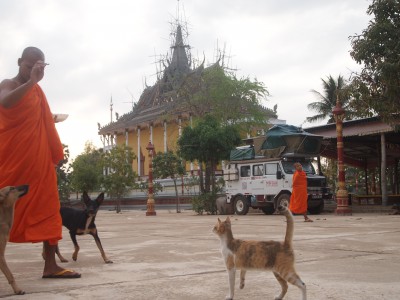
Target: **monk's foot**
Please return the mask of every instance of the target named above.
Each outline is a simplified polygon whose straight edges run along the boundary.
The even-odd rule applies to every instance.
[[[65,269],[57,266],[57,267],[50,270],[44,270],[42,278],[80,278],[81,276],[81,274],[69,269]]]
[[[312,222],[314,221],[308,218],[307,218],[303,221],[306,222]]]

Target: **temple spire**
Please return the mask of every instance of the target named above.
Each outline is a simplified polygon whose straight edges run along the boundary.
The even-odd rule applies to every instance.
[[[185,73],[189,71],[190,70],[188,57],[186,52],[186,48],[189,48],[189,46],[184,44],[182,34],[182,28],[180,24],[178,23],[176,30],[175,37],[175,44],[171,47],[172,51],[173,49],[171,62],[169,67],[173,70],[180,71]]]

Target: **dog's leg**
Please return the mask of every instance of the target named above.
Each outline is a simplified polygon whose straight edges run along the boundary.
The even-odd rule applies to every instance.
[[[16,283],[13,275],[9,269],[3,256],[0,259],[0,268],[6,277],[9,283],[12,287],[14,291],[14,293],[18,295],[22,295],[26,293],[18,287]]]
[[[18,287],[15,281],[14,277],[12,273],[8,267],[6,262],[5,259],[5,249],[8,238],[8,236],[6,236],[0,240],[0,268],[4,274],[7,279],[9,283],[12,287],[14,291],[14,293],[20,295],[25,294],[25,292]]]
[[[56,250],[55,250],[58,257],[59,257],[60,261],[64,263],[67,262],[68,262],[68,260],[64,258],[61,254],[59,250],[59,246],[57,244]],[[43,242],[42,255],[42,256],[45,261],[46,257],[45,250],[45,246]]]
[[[97,245],[101,253],[102,257],[106,264],[107,263],[113,263],[112,261],[107,258],[102,246],[101,242],[97,233],[97,231],[96,229],[90,232],[90,233],[93,237],[94,238]]]
[[[68,262],[68,260],[62,256],[59,250],[59,247],[58,244],[55,251],[57,255],[61,262],[66,263],[64,262]]]
[[[80,249],[76,239],[76,234],[74,232],[70,231],[70,236],[72,241],[74,245],[74,252],[72,256],[72,258],[75,262],[77,259],[78,253]]]

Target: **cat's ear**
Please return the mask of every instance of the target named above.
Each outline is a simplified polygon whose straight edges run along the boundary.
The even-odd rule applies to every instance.
[[[221,224],[221,221],[218,217],[218,223]]]
[[[231,222],[230,221],[230,217],[228,216],[225,221],[226,222],[230,224]]]

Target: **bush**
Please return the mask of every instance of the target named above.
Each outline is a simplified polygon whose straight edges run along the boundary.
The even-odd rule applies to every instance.
[[[148,181],[140,181],[140,182],[136,184],[135,188],[140,190],[140,191],[145,193],[148,197]],[[163,186],[158,182],[154,182],[153,180],[153,194],[154,196],[158,195],[159,192],[163,190]]]
[[[197,214],[202,215],[204,211],[208,214],[213,214],[211,215],[217,214],[217,210],[216,203],[217,194],[213,193],[205,193],[200,195],[199,195],[192,198],[192,205],[193,209]]]

